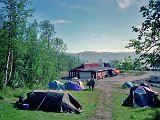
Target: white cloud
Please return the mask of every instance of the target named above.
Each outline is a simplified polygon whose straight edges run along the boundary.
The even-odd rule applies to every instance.
[[[131,6],[133,2],[133,0],[116,0],[116,1],[121,9],[123,9],[127,8]]]
[[[73,23],[71,21],[64,19],[59,19],[55,20],[51,20],[51,23],[54,24],[66,24]]]
[[[54,19],[47,17],[49,16],[45,16],[45,15],[41,13],[37,13],[34,15],[34,19],[35,19],[40,22],[41,21],[45,20],[49,20],[51,22],[49,23],[56,24],[65,24],[74,23],[72,21],[61,18],[62,19],[56,19],[52,18]]]
[[[148,1],[144,0],[116,0],[117,4],[119,5],[120,9],[125,9],[131,6],[132,5],[139,8],[140,10],[140,7],[145,6],[148,4]]]

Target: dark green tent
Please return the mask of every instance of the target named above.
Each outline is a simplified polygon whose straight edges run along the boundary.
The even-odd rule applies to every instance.
[[[29,104],[29,109],[36,110],[48,111],[53,112],[63,112],[80,113],[82,111],[82,107],[79,103],[70,93],[61,91],[49,90],[35,90],[27,94],[27,97],[22,104],[21,109],[24,104]]]

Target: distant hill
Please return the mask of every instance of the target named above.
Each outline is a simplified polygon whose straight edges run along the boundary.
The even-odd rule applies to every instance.
[[[140,56],[135,54],[137,53],[131,52],[101,52],[87,51],[83,51],[85,52],[75,53],[70,53],[73,54],[75,56],[79,57],[80,59],[86,62],[99,62],[101,60],[103,62],[108,62],[108,61],[117,59],[120,60],[124,60],[125,57],[131,56],[132,59],[137,58]]]

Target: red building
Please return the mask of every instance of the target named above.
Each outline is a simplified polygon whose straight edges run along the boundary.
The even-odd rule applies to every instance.
[[[90,79],[93,74],[94,78],[98,80],[98,79],[102,79],[106,77],[108,75],[108,71],[112,71],[112,68],[110,67],[100,67],[100,64],[98,63],[85,63],[87,64],[83,64],[77,67],[76,68],[69,71],[69,76],[70,78],[77,77],[79,79]]]
[[[89,68],[100,67],[100,64],[98,63],[87,63],[83,64],[84,66],[84,68]]]

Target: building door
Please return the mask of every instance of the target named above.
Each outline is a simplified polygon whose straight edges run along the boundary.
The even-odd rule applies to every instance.
[[[90,79],[91,77],[91,72],[80,72],[80,79]]]

